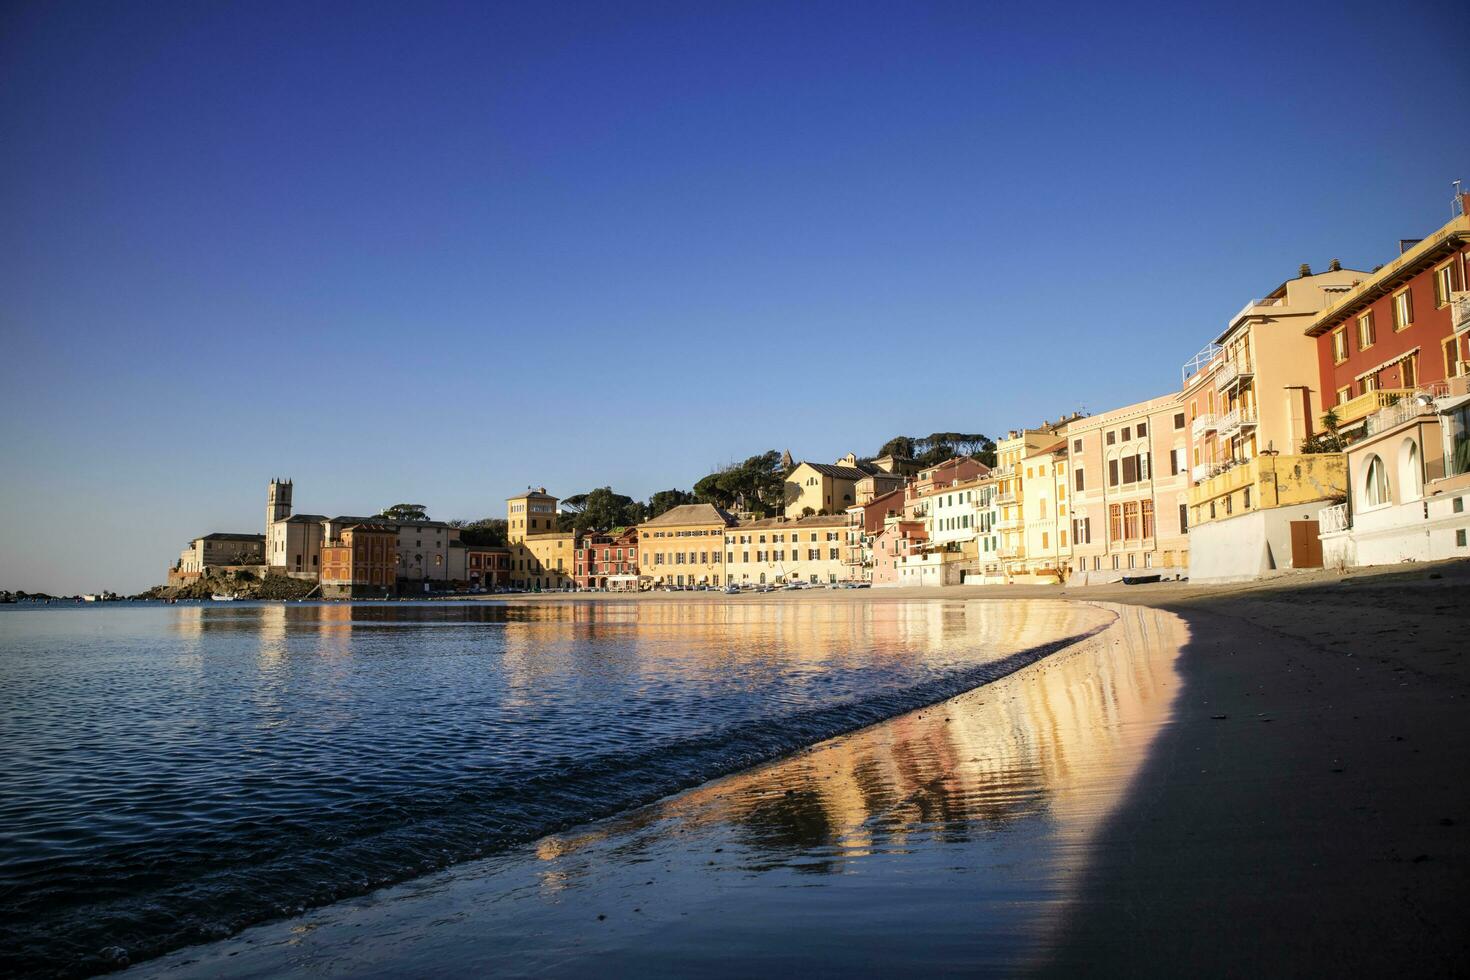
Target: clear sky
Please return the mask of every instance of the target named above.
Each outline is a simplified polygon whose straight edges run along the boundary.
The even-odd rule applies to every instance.
[[[1469,62],[1460,3],[1155,5],[842,3],[4,3],[0,27],[0,589],[133,591],[157,582],[190,537],[211,531],[261,531],[268,478],[294,477],[299,511],[363,514],[400,501],[425,503],[434,518],[503,516],[504,497],[533,483],[564,495],[606,484],[636,496],[691,483],[714,465],[773,447],[815,460],[871,451],[892,435],[954,429],[995,433],[1081,408],[1093,412],[1172,390],[1183,363],[1242,305],[1310,263],[1370,268],[1448,219],[1452,178],[1470,177]]]

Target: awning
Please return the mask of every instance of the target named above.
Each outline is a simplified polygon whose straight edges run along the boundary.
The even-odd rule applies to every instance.
[[[1360,382],[1365,378],[1375,374],[1400,362],[1412,356],[1417,355],[1420,351],[1420,347],[1417,346],[1412,349],[1402,353],[1374,367],[1355,376],[1354,380]]]

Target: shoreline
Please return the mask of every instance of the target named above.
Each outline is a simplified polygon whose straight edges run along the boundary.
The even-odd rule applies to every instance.
[[[1069,851],[1092,834],[1144,757],[1147,741],[1166,719],[1178,687],[1169,666],[1184,639],[1182,620],[1165,612],[1087,603],[1105,616],[1104,625],[990,683],[629,811],[475,862],[138,965],[139,976],[394,975],[470,970],[510,975],[553,972],[734,974],[754,964],[783,971],[808,970],[817,958],[835,973],[902,967],[919,958],[944,971],[976,962],[1010,973],[1029,962],[1076,883]],[[977,930],[956,891],[988,881],[978,898],[986,924]],[[716,949],[739,951],[728,967],[709,958]]]
[[[1116,591],[1120,618],[1177,620],[1188,633],[1169,662],[1168,710],[1148,721],[1111,726],[1101,715],[1053,742],[1051,755],[1066,759],[1106,730],[1137,756],[1108,775],[1122,784],[1091,787],[1085,817],[1068,826],[1051,793],[1043,815],[1071,828],[1044,846],[1031,828],[1041,812],[1017,810],[999,834],[947,827],[970,840],[956,866],[942,867],[912,839],[947,829],[909,827],[899,858],[871,841],[854,849],[850,835],[890,819],[881,807],[801,841],[794,862],[839,863],[838,883],[789,880],[792,868],[727,867],[740,842],[710,831],[739,821],[679,822],[736,787],[769,804],[769,773],[815,765],[804,786],[844,779],[836,767],[811,762],[858,741],[919,744],[960,710],[1039,677],[1067,675],[1088,639],[982,687],[570,833],[549,838],[472,870],[465,866],[138,965],[137,975],[251,975],[399,972],[471,967],[518,973],[665,969],[721,975],[760,967],[823,973],[855,947],[867,952],[845,972],[879,969],[852,921],[935,968],[983,972],[1176,974],[1185,966],[1198,973],[1378,972],[1407,965],[1439,971],[1466,951],[1454,923],[1467,891],[1467,794],[1456,768],[1470,746],[1463,712],[1470,690],[1462,653],[1470,562],[1377,573],[1299,575],[1224,589],[1190,585],[851,590],[764,594],[775,601],[1047,598],[1102,604]],[[975,902],[973,873],[988,860],[989,873],[1030,880],[1024,922],[999,916],[1026,944],[1007,946],[983,915],[950,922],[943,909]],[[960,798],[992,795],[996,772],[976,773],[953,751],[928,760],[927,786],[964,784]],[[682,905],[663,909],[619,861],[628,847],[672,876]],[[863,899],[926,936],[921,949],[839,897],[853,877],[870,879]],[[749,958],[721,967],[700,953],[731,943]],[[755,913],[742,890],[780,907],[789,923]],[[626,594],[537,596],[537,601],[628,601]],[[796,958],[773,960],[758,947],[775,933]],[[732,890],[710,868],[758,880]],[[633,601],[687,601],[707,594],[672,593]],[[1017,843],[999,856],[988,849],[1008,832]],[[625,920],[624,900],[637,902],[636,920]],[[905,919],[917,901],[930,919]],[[909,893],[926,874],[922,901]],[[1007,803],[1016,787],[1002,778]]]

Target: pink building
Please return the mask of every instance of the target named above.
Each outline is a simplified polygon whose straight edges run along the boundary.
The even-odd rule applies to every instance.
[[[900,584],[899,567],[907,556],[917,554],[928,538],[924,523],[920,521],[897,520],[888,524],[875,540],[873,546],[873,568],[872,583],[874,587],[893,586]]]

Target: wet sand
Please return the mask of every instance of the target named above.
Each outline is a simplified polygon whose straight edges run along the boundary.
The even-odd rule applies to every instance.
[[[1000,682],[563,837],[142,965],[137,972],[161,976],[392,975],[433,973],[743,975],[755,971],[825,975],[931,970],[942,973],[1111,975],[1452,974],[1466,969],[1461,904],[1470,894],[1466,623],[1470,566],[1462,563],[1380,574],[1305,575],[1242,587],[1189,586],[848,591],[787,594],[788,601],[1063,597],[1092,602],[1117,619],[1110,628]]]

